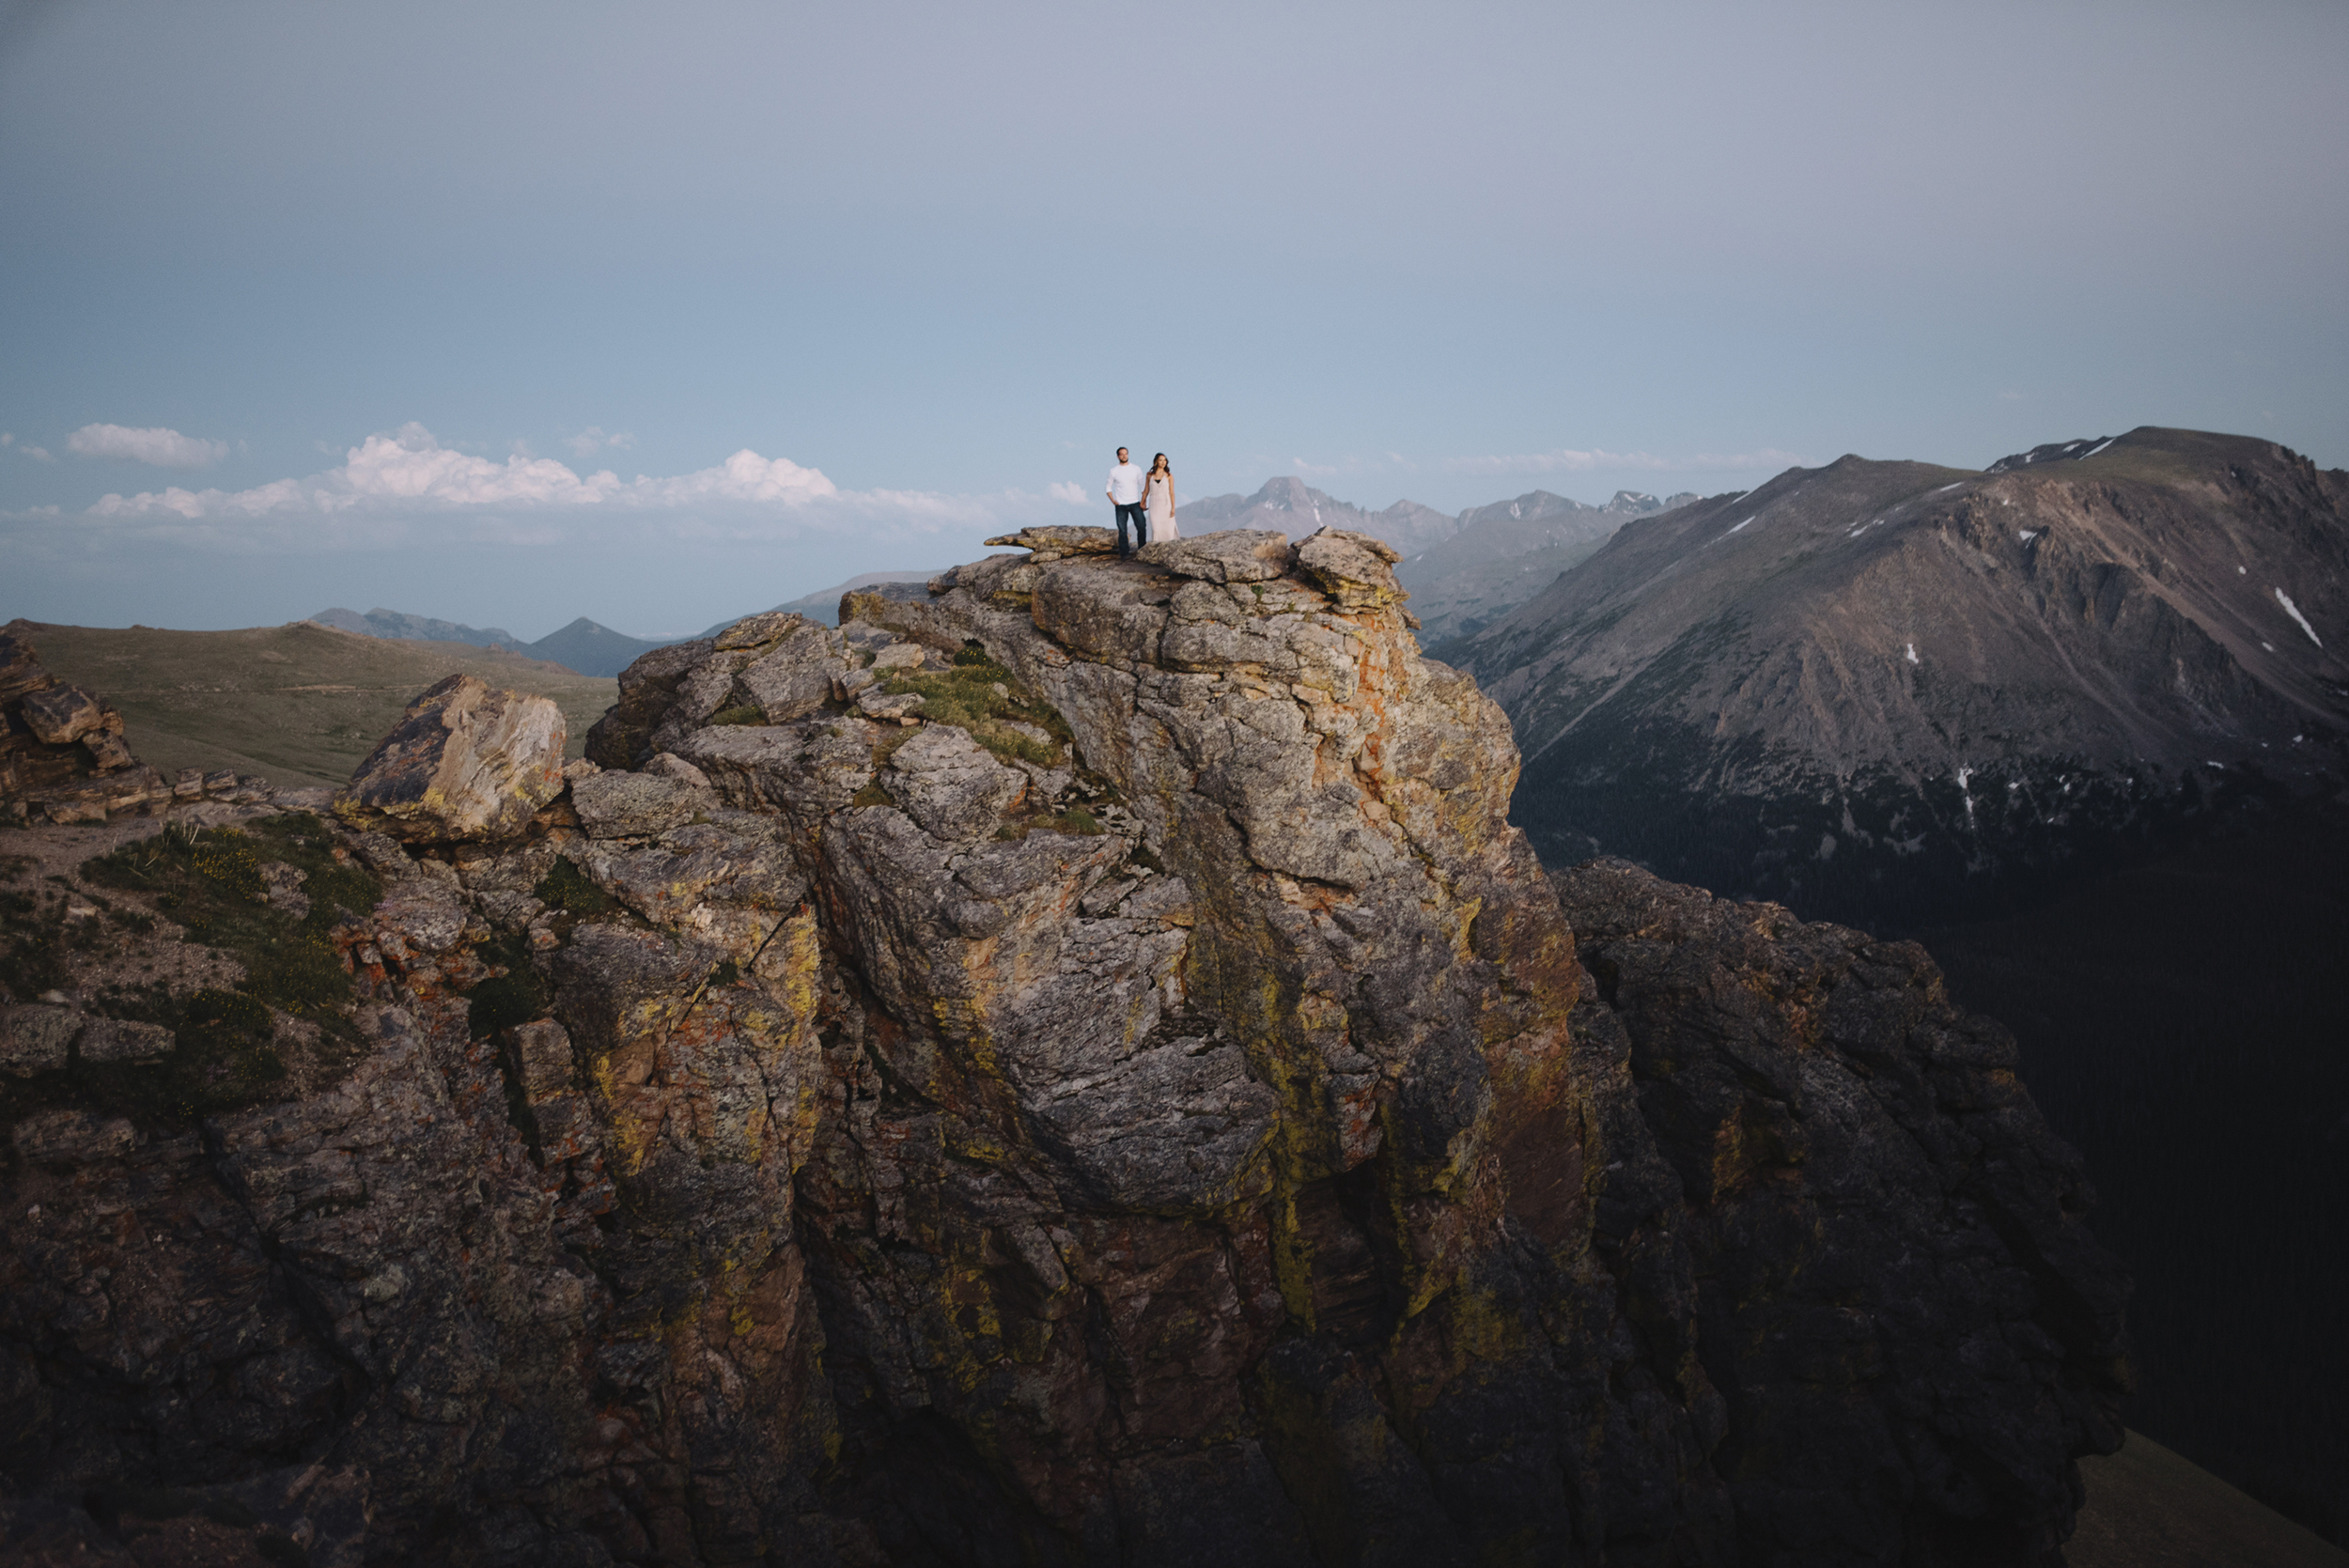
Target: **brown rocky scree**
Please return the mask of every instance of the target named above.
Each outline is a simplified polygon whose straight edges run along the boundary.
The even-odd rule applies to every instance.
[[[7,1181],[4,1346],[16,1540],[110,1542],[77,1507],[125,1483],[241,1508],[325,1561],[970,1563],[2049,1562],[2079,1496],[2072,1456],[2116,1446],[2122,1282],[2085,1233],[2082,1174],[2017,1084],[2004,1032],[1951,1007],[1924,954],[1595,863],[1550,883],[1504,815],[1517,764],[1505,720],[1465,676],[1418,657],[1382,545],[1354,535],[1212,534],[1112,559],[1103,531],[1059,531],[938,580],[926,600],[849,596],[838,631],[775,615],[639,660],[562,798],[490,838],[412,830],[350,838],[392,891],[344,934],[374,1048],[333,1091],[174,1130],[84,1120],[19,1130]],[[397,768],[443,777],[478,732],[444,725]]]

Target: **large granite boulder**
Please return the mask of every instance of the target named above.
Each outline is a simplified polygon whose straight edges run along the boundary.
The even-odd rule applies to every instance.
[[[1267,531],[1233,530],[1150,543],[1137,552],[1143,562],[1180,575],[1215,583],[1270,582],[1283,576],[1294,565],[1295,555],[1283,535]]]
[[[1330,595],[1335,602],[1350,610],[1373,610],[1400,603],[1405,598],[1392,568],[1401,558],[1399,551],[1369,536],[1337,529],[1322,529],[1299,547],[1298,567],[1301,573]]]
[[[942,843],[971,838],[994,831],[1008,808],[1024,794],[1028,783],[1019,771],[998,763],[960,728],[930,724],[894,751],[881,778],[882,787],[908,816]]]
[[[832,694],[835,682],[850,669],[838,631],[795,615],[787,618],[794,623],[770,641],[739,638],[743,629],[732,629],[718,640],[721,651],[742,646],[754,647],[757,656],[738,674],[733,691],[760,710],[769,724],[785,723],[817,711]]]
[[[365,758],[333,805],[336,815],[351,826],[410,843],[430,844],[512,836],[564,789],[565,722],[552,699],[491,689],[476,677],[461,674],[447,677],[412,701],[401,722]]]

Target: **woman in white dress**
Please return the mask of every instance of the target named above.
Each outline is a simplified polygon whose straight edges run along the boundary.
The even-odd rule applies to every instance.
[[[1145,483],[1145,506],[1150,540],[1155,543],[1177,538],[1176,504],[1173,486],[1171,469],[1165,453],[1159,453],[1155,457]]]

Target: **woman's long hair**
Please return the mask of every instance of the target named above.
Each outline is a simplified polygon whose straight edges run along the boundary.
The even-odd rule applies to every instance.
[[[1155,455],[1151,473],[1155,474],[1162,471],[1171,478],[1171,466],[1168,462],[1166,454],[1161,452]]]

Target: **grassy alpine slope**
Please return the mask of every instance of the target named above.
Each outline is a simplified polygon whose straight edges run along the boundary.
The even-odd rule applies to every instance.
[[[420,691],[455,672],[470,673],[493,685],[552,697],[565,714],[570,756],[582,754],[586,730],[617,697],[614,678],[584,675],[545,661],[468,644],[373,639],[303,621],[277,627],[218,631],[82,628],[24,622],[47,669],[113,704],[126,718],[128,742],[139,759],[169,772],[188,767],[257,774],[281,786],[340,785]]]

